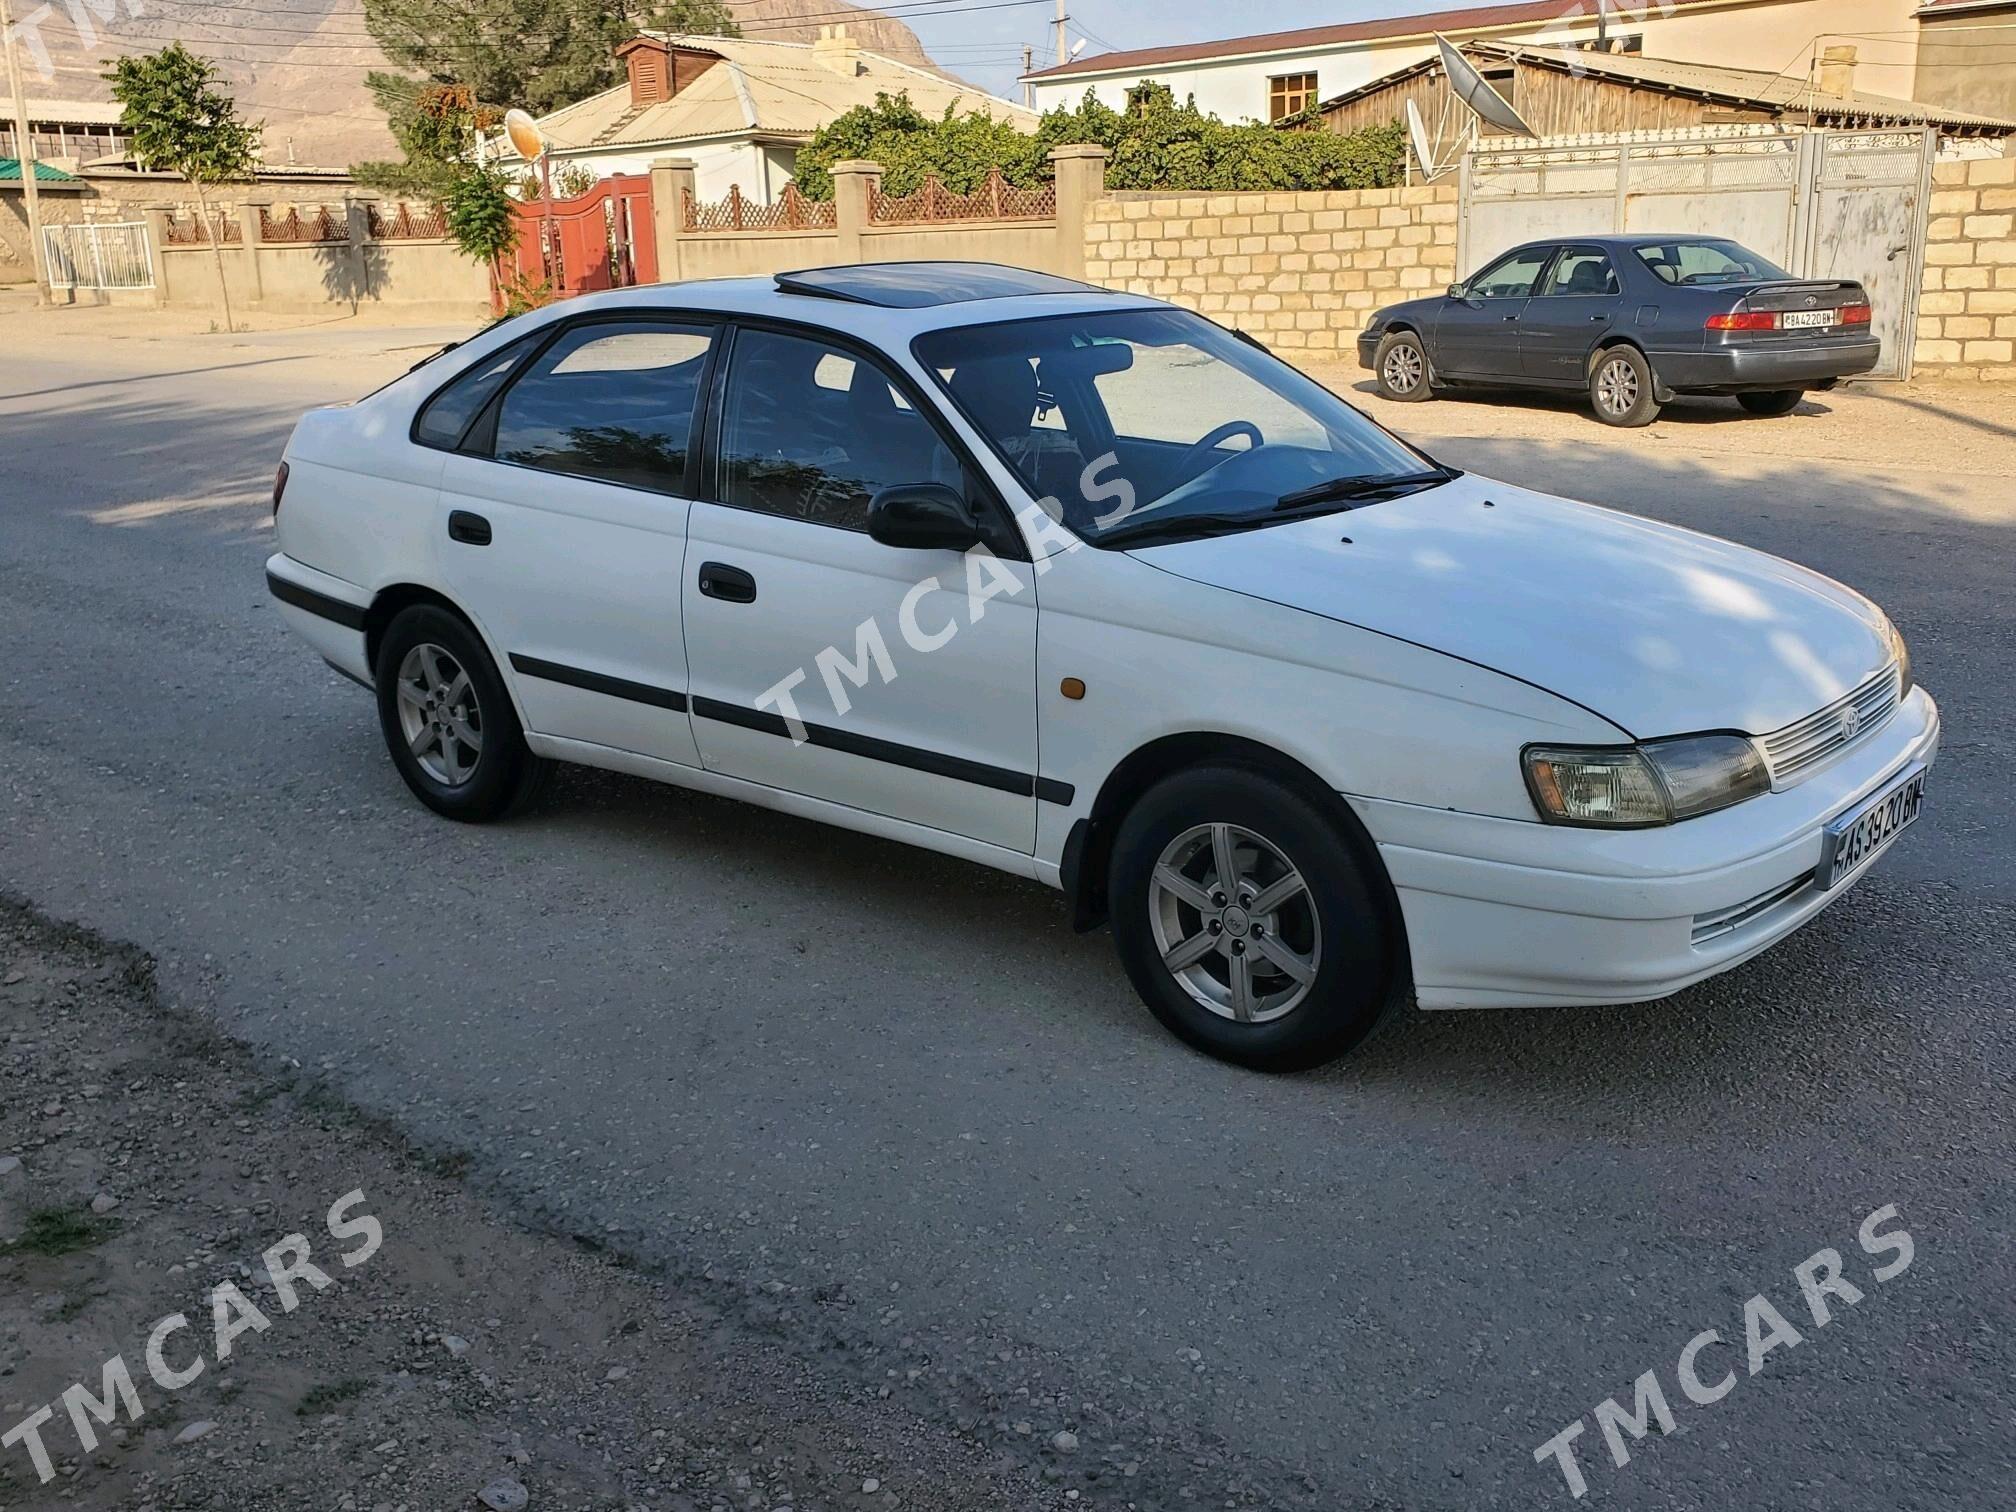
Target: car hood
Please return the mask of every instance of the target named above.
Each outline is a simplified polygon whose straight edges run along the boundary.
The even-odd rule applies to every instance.
[[[1164,571],[1409,641],[1521,679],[1581,704],[1639,739],[1727,728],[1760,734],[1778,729],[1840,697],[1882,669],[1891,657],[1879,609],[1851,589],[1776,557],[1691,531],[1467,475],[1441,487],[1384,503],[1245,532],[1139,549],[1130,554]]]

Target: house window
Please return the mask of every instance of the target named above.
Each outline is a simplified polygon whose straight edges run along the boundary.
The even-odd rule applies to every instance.
[[[1269,77],[1269,121],[1277,121],[1305,110],[1316,103],[1317,87],[1317,75],[1312,72]]]

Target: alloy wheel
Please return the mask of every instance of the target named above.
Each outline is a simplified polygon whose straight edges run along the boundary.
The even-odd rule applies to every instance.
[[[425,642],[415,645],[402,660],[396,679],[396,703],[402,733],[413,756],[427,776],[451,788],[469,780],[481,757],[483,740],[482,713],[468,673],[449,651],[436,644]]]
[[[1245,1024],[1279,1019],[1299,1006],[1311,991],[1321,964],[1321,928],[1310,889],[1301,872],[1280,848],[1253,831],[1226,823],[1206,823],[1186,829],[1165,847],[1152,873],[1148,895],[1151,929],[1162,963],[1188,996],[1213,1014]]]
[[[1384,365],[1383,375],[1389,388],[1395,392],[1403,394],[1412,392],[1422,380],[1424,364],[1420,349],[1408,343],[1402,343],[1394,346],[1387,354]]]
[[[1640,389],[1638,376],[1634,366],[1626,358],[1612,358],[1600,371],[1597,383],[1597,399],[1609,413],[1621,415],[1631,410],[1638,400]]]

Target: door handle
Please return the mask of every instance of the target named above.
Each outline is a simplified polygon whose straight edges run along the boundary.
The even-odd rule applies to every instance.
[[[448,533],[451,540],[470,545],[485,546],[492,543],[492,527],[487,518],[468,511],[457,510],[451,512],[448,522]]]
[[[752,603],[757,597],[756,582],[752,575],[742,569],[716,562],[706,562],[700,567],[697,580],[702,595],[734,603]]]

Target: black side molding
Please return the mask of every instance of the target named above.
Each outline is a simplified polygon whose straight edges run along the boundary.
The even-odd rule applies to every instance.
[[[509,659],[514,670],[523,675],[679,712],[687,710],[687,699],[684,693],[527,656],[511,652]]]
[[[269,570],[266,576],[269,593],[278,600],[352,630],[362,631],[365,627],[367,610],[277,576]]]
[[[1048,803],[1070,804],[1075,791],[1069,784],[987,764],[858,734],[833,727],[807,723],[803,725],[808,744],[1021,796],[1033,796]],[[705,697],[692,699],[693,715],[785,738],[792,733],[783,715]]]

